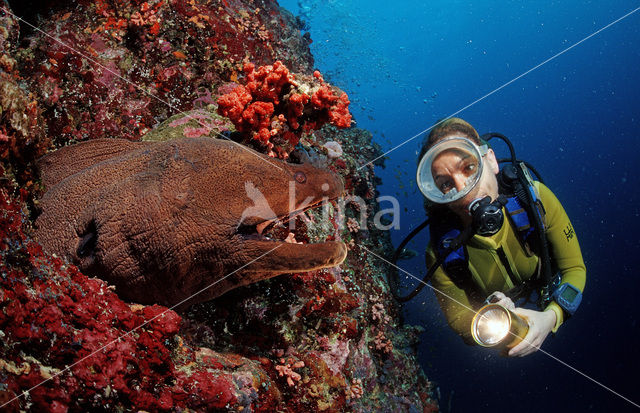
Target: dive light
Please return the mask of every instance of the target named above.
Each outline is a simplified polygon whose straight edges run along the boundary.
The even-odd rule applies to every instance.
[[[503,306],[498,304],[488,304],[481,308],[475,315],[471,324],[471,334],[476,343],[485,347],[498,347],[511,348],[520,342],[526,336],[529,326],[525,320]]]

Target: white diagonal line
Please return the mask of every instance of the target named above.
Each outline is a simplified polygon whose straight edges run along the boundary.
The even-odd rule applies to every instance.
[[[169,102],[158,97],[147,90],[108,68],[92,58],[63,42],[57,38],[49,34],[18,16],[14,14],[4,7],[0,7],[5,13],[9,14],[32,28],[79,55],[118,78],[131,85],[145,94],[166,105],[178,113],[183,115],[190,120],[194,120],[202,126],[209,129],[221,138],[229,141],[263,161],[281,170],[284,169],[268,160],[260,156],[256,153],[245,146],[238,143],[230,139],[211,128],[199,119],[185,112],[179,110]]]
[[[384,258],[362,245],[359,246],[364,249],[376,257],[413,278],[432,289],[434,291],[454,301],[466,309],[474,313],[477,312],[476,311],[434,287],[417,277]],[[598,381],[547,352],[538,347],[539,351],[576,372],[615,395],[621,398],[639,409],[640,405],[625,397]],[[533,343],[523,340],[531,345]]]
[[[381,155],[358,167],[357,170],[365,167],[392,152],[421,135],[430,130],[445,120],[455,116],[472,106],[499,91],[514,82],[568,51],[620,21],[638,11],[640,7],[638,7],[612,22],[572,45],[554,55],[514,78],[462,108],[451,114],[442,120],[418,133],[389,150]]]
[[[154,320],[162,316],[167,312],[175,308],[229,277],[233,274],[272,252],[285,244],[278,244],[277,246],[233,271],[211,284],[205,287],[155,316],[124,334],[104,345],[100,348],[70,365],[34,386],[24,391],[0,406],[0,409],[23,396],[27,396],[29,392],[67,371],[76,365],[91,357],[97,353],[112,345],[112,344],[129,335],[148,324]]]

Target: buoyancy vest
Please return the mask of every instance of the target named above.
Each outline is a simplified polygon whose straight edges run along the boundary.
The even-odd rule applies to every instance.
[[[474,281],[469,266],[469,258],[466,246],[467,239],[464,235],[458,219],[447,211],[441,210],[437,219],[432,220],[430,227],[430,235],[437,262],[441,263],[442,268],[456,286],[467,292],[471,302],[481,303],[484,299],[484,293]],[[509,196],[505,196],[506,200],[504,207],[508,216],[508,220],[514,228],[521,246],[528,253],[540,256],[542,247],[536,234],[536,226],[532,214],[538,214],[543,226],[540,230],[545,231],[545,210],[533,185],[529,185],[525,190],[529,190],[535,205],[528,205],[527,198],[523,194],[513,193]],[[520,288],[512,294],[522,296],[531,292],[532,288],[540,287],[544,280],[540,279],[535,279],[524,288]]]

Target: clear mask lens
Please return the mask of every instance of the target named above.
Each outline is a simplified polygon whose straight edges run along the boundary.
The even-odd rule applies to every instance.
[[[487,151],[486,144],[480,147],[468,138],[460,137],[451,137],[441,141],[429,149],[420,161],[417,172],[417,182],[420,190],[430,201],[440,204],[450,203],[464,197],[476,186],[482,174],[483,168],[483,157]]]

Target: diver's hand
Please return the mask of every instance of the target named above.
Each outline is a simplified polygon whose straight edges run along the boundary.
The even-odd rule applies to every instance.
[[[513,311],[515,309],[515,305],[512,300],[508,297],[501,291],[495,291],[487,298],[488,302],[501,305],[506,308]]]
[[[521,357],[526,356],[538,350],[555,325],[556,321],[556,315],[553,310],[549,310],[541,312],[522,308],[517,308],[512,311],[522,317],[528,322],[529,326],[528,332],[521,343],[515,346],[508,352],[508,356],[513,357]]]

